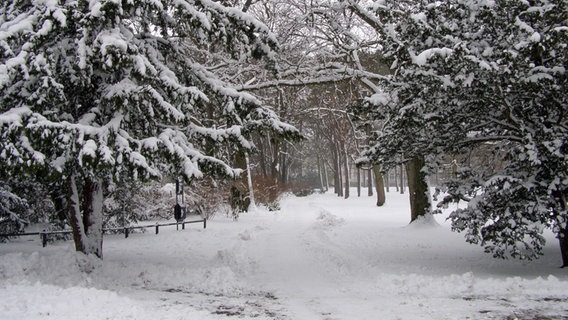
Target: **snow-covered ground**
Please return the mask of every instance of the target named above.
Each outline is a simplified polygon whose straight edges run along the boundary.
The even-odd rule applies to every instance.
[[[104,262],[74,253],[72,241],[60,242],[42,248],[37,237],[25,238],[0,245],[0,319],[315,319],[319,320],[410,319],[568,319],[568,271],[557,267],[561,264],[557,242],[550,233],[544,255],[540,260],[529,262],[496,260],[484,253],[482,247],[466,244],[462,235],[451,232],[443,216],[435,216],[438,223],[426,222],[409,226],[408,196],[390,192],[385,207],[377,208],[372,197],[341,199],[330,193],[299,198],[290,196],[283,201],[279,212],[270,212],[259,209],[252,213],[243,214],[238,222],[217,215],[204,231],[199,224],[192,224],[184,230],[168,227],[161,228],[158,236],[150,229],[145,233],[131,234],[127,240],[121,235],[104,236]]]

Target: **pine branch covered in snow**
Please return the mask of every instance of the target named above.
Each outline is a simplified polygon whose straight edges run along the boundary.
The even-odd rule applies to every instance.
[[[0,184],[0,232],[7,234],[20,232],[29,222],[25,219],[21,217],[21,211],[25,211],[26,203],[23,199],[6,189],[6,186]]]
[[[455,230],[466,231],[468,241],[484,245],[487,251],[498,257],[536,258],[540,255],[544,240],[541,234],[544,228],[552,228],[561,239],[567,238],[568,150],[568,129],[566,85],[567,38],[566,1],[473,1],[382,1],[377,5],[367,8],[354,1],[346,1],[346,6],[378,30],[384,39],[382,55],[390,64],[393,74],[387,81],[381,81],[383,89],[366,99],[358,109],[370,121],[379,121],[385,125],[373,133],[374,140],[365,153],[367,158],[388,168],[415,156],[439,157],[448,155],[462,160],[460,179],[448,185],[449,196],[441,203],[470,199],[468,207],[457,211],[451,216]],[[468,167],[472,155],[484,151],[486,157],[498,158],[503,164],[494,168]]]
[[[298,136],[297,130],[281,121],[260,100],[245,92],[238,91],[211,68],[213,54],[242,63],[263,60],[269,68],[273,65],[276,39],[262,23],[234,8],[225,7],[214,1],[156,0],[115,1],[111,0],[76,1],[37,1],[15,0],[5,2],[0,8],[0,121],[2,172],[17,173],[40,171],[55,178],[83,180],[87,189],[97,190],[97,183],[114,179],[158,177],[165,171],[191,179],[210,174],[234,177],[241,171],[233,169],[226,152],[221,154],[219,143],[224,142],[228,150],[252,149],[251,133],[260,130],[274,131],[285,136]],[[67,188],[75,196],[86,190],[73,189],[75,182],[69,180]]]
[[[234,174],[229,166],[205,156],[198,145],[189,142],[197,135],[237,135],[236,141],[241,147],[250,148],[245,132],[234,127],[245,128],[247,117],[277,130],[293,132],[293,128],[278,122],[270,112],[265,112],[261,102],[252,96],[235,90],[215,74],[207,71],[199,61],[192,61],[190,48],[219,43],[233,56],[252,57],[271,56],[276,43],[272,36],[261,23],[231,8],[226,8],[209,1],[188,2],[176,1],[172,3],[156,1],[127,3],[104,1],[63,3],[52,1],[34,3],[29,10],[23,1],[4,6],[1,40],[3,49],[0,70],[3,112],[1,119],[5,136],[20,136],[5,142],[2,157],[10,164],[49,166],[61,173],[70,162],[89,171],[109,170],[119,176],[121,169],[130,167],[144,176],[159,175],[153,162],[160,153],[174,159],[187,177],[201,177],[200,162],[211,162],[225,174]],[[214,133],[198,129],[192,123],[203,122],[206,113],[218,113],[220,124]],[[221,129],[223,121],[232,124],[226,129]],[[38,140],[50,142],[37,144]]]

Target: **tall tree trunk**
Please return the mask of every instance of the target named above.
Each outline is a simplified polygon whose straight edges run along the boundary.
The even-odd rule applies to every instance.
[[[361,170],[358,166],[357,168],[357,196],[360,197],[361,195]]]
[[[103,218],[102,214],[103,198],[102,185],[97,179],[86,177],[82,182],[82,196],[80,196],[77,184],[79,178],[75,174],[71,174],[68,178],[67,185],[67,202],[68,206],[70,223],[72,228],[76,251],[88,254],[93,254],[102,259],[102,245],[103,239],[102,228]]]
[[[340,159],[336,160],[339,162],[338,165],[338,190],[337,188],[338,192],[337,194],[339,197],[343,197],[344,196],[343,183],[343,172]]]
[[[338,196],[342,193],[341,189],[342,189],[341,185],[340,176],[340,169],[339,162],[336,150],[335,151],[335,147],[332,151],[333,160],[334,178],[334,193],[338,195]]]
[[[401,191],[399,189],[399,179],[397,166],[396,166],[392,169],[394,169],[394,179],[396,192],[397,192]]]
[[[317,165],[319,181],[320,185],[320,189],[322,193],[326,191],[324,187],[324,180],[323,175],[322,161],[319,154],[317,154]],[[324,164],[323,164],[324,167],[326,165]]]
[[[246,171],[246,176],[249,194],[250,203],[250,207],[255,208],[256,208],[256,204],[254,194],[254,190],[252,180],[251,170],[250,165],[250,161],[248,153],[245,153]]]
[[[568,267],[568,222],[567,222],[565,227],[560,229],[558,236],[559,241],[562,260],[562,268]]]
[[[568,267],[568,221],[565,221],[564,227],[560,227],[560,229],[557,235],[559,242],[562,260],[562,268]],[[560,204],[560,212],[566,212],[566,207],[568,206],[566,196],[566,191],[556,191],[552,193]]]
[[[325,188],[326,193],[329,189],[329,180],[328,176],[327,167],[325,161],[322,160],[323,170],[324,170]]]
[[[235,205],[238,212],[247,212],[251,203],[252,179],[251,181],[251,185],[248,183],[250,171],[247,164],[248,158],[248,154],[243,150],[236,151],[234,163],[235,168],[242,169],[243,173],[240,178],[232,182],[232,186],[233,192],[230,193],[229,198],[230,196],[229,202]]]
[[[424,157],[416,157],[406,163],[406,167],[408,182],[411,213],[411,223],[419,217],[431,214],[431,207],[430,194],[427,181],[427,175],[422,171],[425,166],[425,162]]]
[[[373,196],[373,183],[372,181],[373,177],[372,169],[368,169],[370,170],[367,170],[368,175],[367,176],[368,192],[368,196]]]
[[[274,136],[272,145],[273,149],[273,154],[271,168],[271,178],[274,185],[277,185],[279,181],[279,177],[280,167],[279,169],[280,161],[280,142],[279,138],[275,137]]]
[[[260,138],[259,139],[260,143],[259,148],[259,152],[260,166],[263,177],[266,178],[268,177],[267,162],[267,154],[271,153],[270,152],[266,152],[266,148],[263,137],[262,137]]]
[[[279,171],[280,169],[280,179],[279,181],[285,186],[288,182],[288,144],[284,141],[281,145],[280,160]]]
[[[384,176],[386,192],[390,192],[389,187],[390,189],[390,171],[391,170],[387,171],[385,176]]]
[[[386,200],[385,190],[383,177],[382,173],[380,169],[380,165],[373,165],[372,169],[374,174],[375,183],[377,194],[377,201],[376,205],[379,206],[385,205],[384,204]]]
[[[350,178],[349,161],[347,151],[347,149],[344,142],[342,142],[342,147],[344,162],[344,173],[345,179],[344,183],[345,187],[344,197],[345,199],[349,198],[350,194]]]
[[[400,194],[404,194],[405,187],[404,182],[404,167],[402,164],[400,167],[400,177],[399,175],[400,181]],[[408,172],[407,173],[408,175]]]
[[[336,152],[335,151],[336,157],[336,164],[338,181],[337,184],[337,194],[339,197],[343,197],[344,193],[343,192],[343,175],[342,160],[341,151],[336,142],[335,146]]]

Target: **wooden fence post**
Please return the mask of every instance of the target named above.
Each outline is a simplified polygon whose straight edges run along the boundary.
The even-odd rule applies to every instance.
[[[47,245],[48,240],[46,231],[44,229],[43,232],[40,233],[41,237],[42,245],[44,247],[48,246]]]

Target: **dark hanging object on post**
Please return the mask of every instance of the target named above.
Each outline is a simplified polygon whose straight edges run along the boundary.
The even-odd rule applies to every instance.
[[[180,204],[176,204],[174,207],[174,217],[177,222],[182,222],[186,217],[186,208],[181,206]]]
[[[175,219],[178,223],[183,222],[186,217],[186,211],[184,195],[183,189],[183,185],[179,180],[177,181],[176,182],[176,204],[174,207],[174,217]],[[180,205],[179,196],[181,196],[181,203]]]

